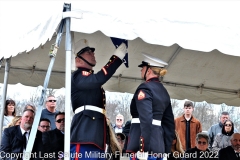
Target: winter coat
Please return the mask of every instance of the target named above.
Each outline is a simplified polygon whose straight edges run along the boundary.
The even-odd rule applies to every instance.
[[[219,151],[221,149],[231,145],[230,138],[232,136],[225,135],[221,133],[218,133],[216,136],[212,146],[212,151]]]
[[[180,140],[182,144],[183,149],[186,150],[186,120],[184,116],[184,115],[181,116],[176,118],[175,121],[175,128],[179,136]],[[195,118],[192,115],[190,122],[190,136],[191,148],[193,148],[195,147],[196,135],[201,132],[202,132],[202,126],[199,120]]]
[[[219,132],[216,136],[212,146],[212,150],[217,152],[221,149],[231,145],[230,138],[231,136],[234,132],[234,125],[232,121],[231,123],[232,125],[231,130],[230,132],[226,132],[225,127],[222,127],[222,130],[220,134]],[[225,121],[223,125],[225,125],[226,122],[231,120],[226,120],[228,121]]]

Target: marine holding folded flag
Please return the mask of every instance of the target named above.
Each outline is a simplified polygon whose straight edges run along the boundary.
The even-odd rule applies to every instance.
[[[78,69],[72,74],[71,83],[71,93],[72,107],[75,114],[72,121],[71,128],[71,153],[76,153],[76,158],[70,157],[75,160],[77,158],[86,159],[90,158],[91,159],[105,160],[105,158],[97,157],[96,155],[104,154],[107,135],[106,131],[107,127],[105,115],[105,105],[106,103],[105,92],[102,85],[108,81],[122,63],[122,60],[127,52],[127,48],[125,43],[122,43],[115,51],[105,66],[98,72],[94,74],[92,68],[96,65],[95,54],[95,48],[89,47],[86,40],[79,40],[75,45],[76,56],[75,60],[75,64]],[[87,152],[88,157],[85,156]]]
[[[164,76],[166,73],[166,69],[163,67],[168,64],[161,60],[151,56],[147,54],[144,54],[145,60],[137,67],[142,67],[141,72],[141,77],[144,78],[145,82],[141,84],[137,89],[133,97],[130,107],[130,111],[132,116],[131,125],[128,141],[127,151],[136,155],[130,155],[130,159],[131,158],[136,156],[138,159],[143,160],[152,159],[150,160],[162,159],[163,153],[170,153],[171,149],[171,145],[175,135],[175,129],[174,118],[172,110],[171,103],[169,95],[167,91],[159,80],[159,76]]]

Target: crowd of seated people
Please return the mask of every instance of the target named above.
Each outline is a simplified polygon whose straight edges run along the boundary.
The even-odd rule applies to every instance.
[[[6,101],[1,141],[0,151],[2,159],[23,159],[26,154],[26,148],[29,141],[30,134],[34,119],[37,110],[34,105],[30,103],[26,104],[21,115],[16,115],[16,104],[14,100],[10,99]],[[59,160],[59,153],[64,151],[64,137],[65,117],[65,113],[63,112],[56,111],[56,100],[55,96],[51,95],[46,98],[46,108],[50,108],[49,110],[47,109],[42,113],[41,117],[49,117],[47,118],[41,118],[38,127],[32,150],[31,159],[47,159],[54,159]],[[7,156],[11,153],[11,157]]]

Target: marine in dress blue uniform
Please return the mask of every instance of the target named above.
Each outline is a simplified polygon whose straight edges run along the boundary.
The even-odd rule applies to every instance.
[[[142,67],[141,76],[146,80],[137,89],[133,97],[130,107],[130,111],[132,116],[130,132],[128,136],[128,141],[127,152],[135,154],[135,156],[131,155],[130,159],[135,159],[131,157],[134,157],[140,159],[160,159],[164,153],[170,153],[171,149],[171,145],[174,138],[175,130],[174,118],[169,94],[165,88],[159,80],[159,76],[164,76],[167,70],[163,68],[167,63],[153,57],[144,53],[145,59],[138,67]]]
[[[98,156],[100,154],[104,153],[105,149],[106,141],[106,128],[107,126],[105,116],[105,105],[106,103],[105,92],[102,85],[108,81],[122,63],[122,59],[126,53],[126,44],[121,44],[116,50],[107,63],[100,71],[94,74],[94,71],[91,69],[95,66],[96,62],[94,54],[95,49],[88,46],[83,47],[76,55],[76,59],[75,59],[77,70],[72,74],[71,85],[71,91],[72,109],[75,114],[72,121],[71,128],[71,153],[76,155],[75,157],[71,157],[71,159],[81,158],[82,159],[105,159]],[[89,154],[86,157],[86,152]]]

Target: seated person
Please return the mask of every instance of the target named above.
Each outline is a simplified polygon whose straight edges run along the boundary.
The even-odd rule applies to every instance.
[[[116,136],[118,141],[120,145],[122,150],[123,150],[125,142],[126,136],[122,133],[116,133]]]
[[[52,154],[56,155],[55,157],[51,156],[51,157],[44,158],[44,160],[57,160],[63,158],[64,146],[64,141],[65,123],[65,112],[58,112],[55,116],[55,122],[56,128],[52,130],[44,132],[43,132],[42,136],[42,140],[44,149],[44,153],[48,154],[48,155]]]
[[[239,160],[240,154],[240,133],[236,133],[232,134],[230,141],[231,143],[231,145],[225,148],[220,149],[219,152],[219,160]]]
[[[213,160],[218,159],[218,155],[216,151],[216,153],[211,151],[208,149],[209,139],[208,135],[204,133],[198,133],[196,137],[196,146],[193,148],[189,149],[185,152],[183,160],[194,160],[198,159],[205,160]]]
[[[21,116],[16,116],[12,119],[11,124],[10,122],[7,126],[3,127],[3,131],[5,128],[13,127],[12,126],[20,125],[21,121]]]

